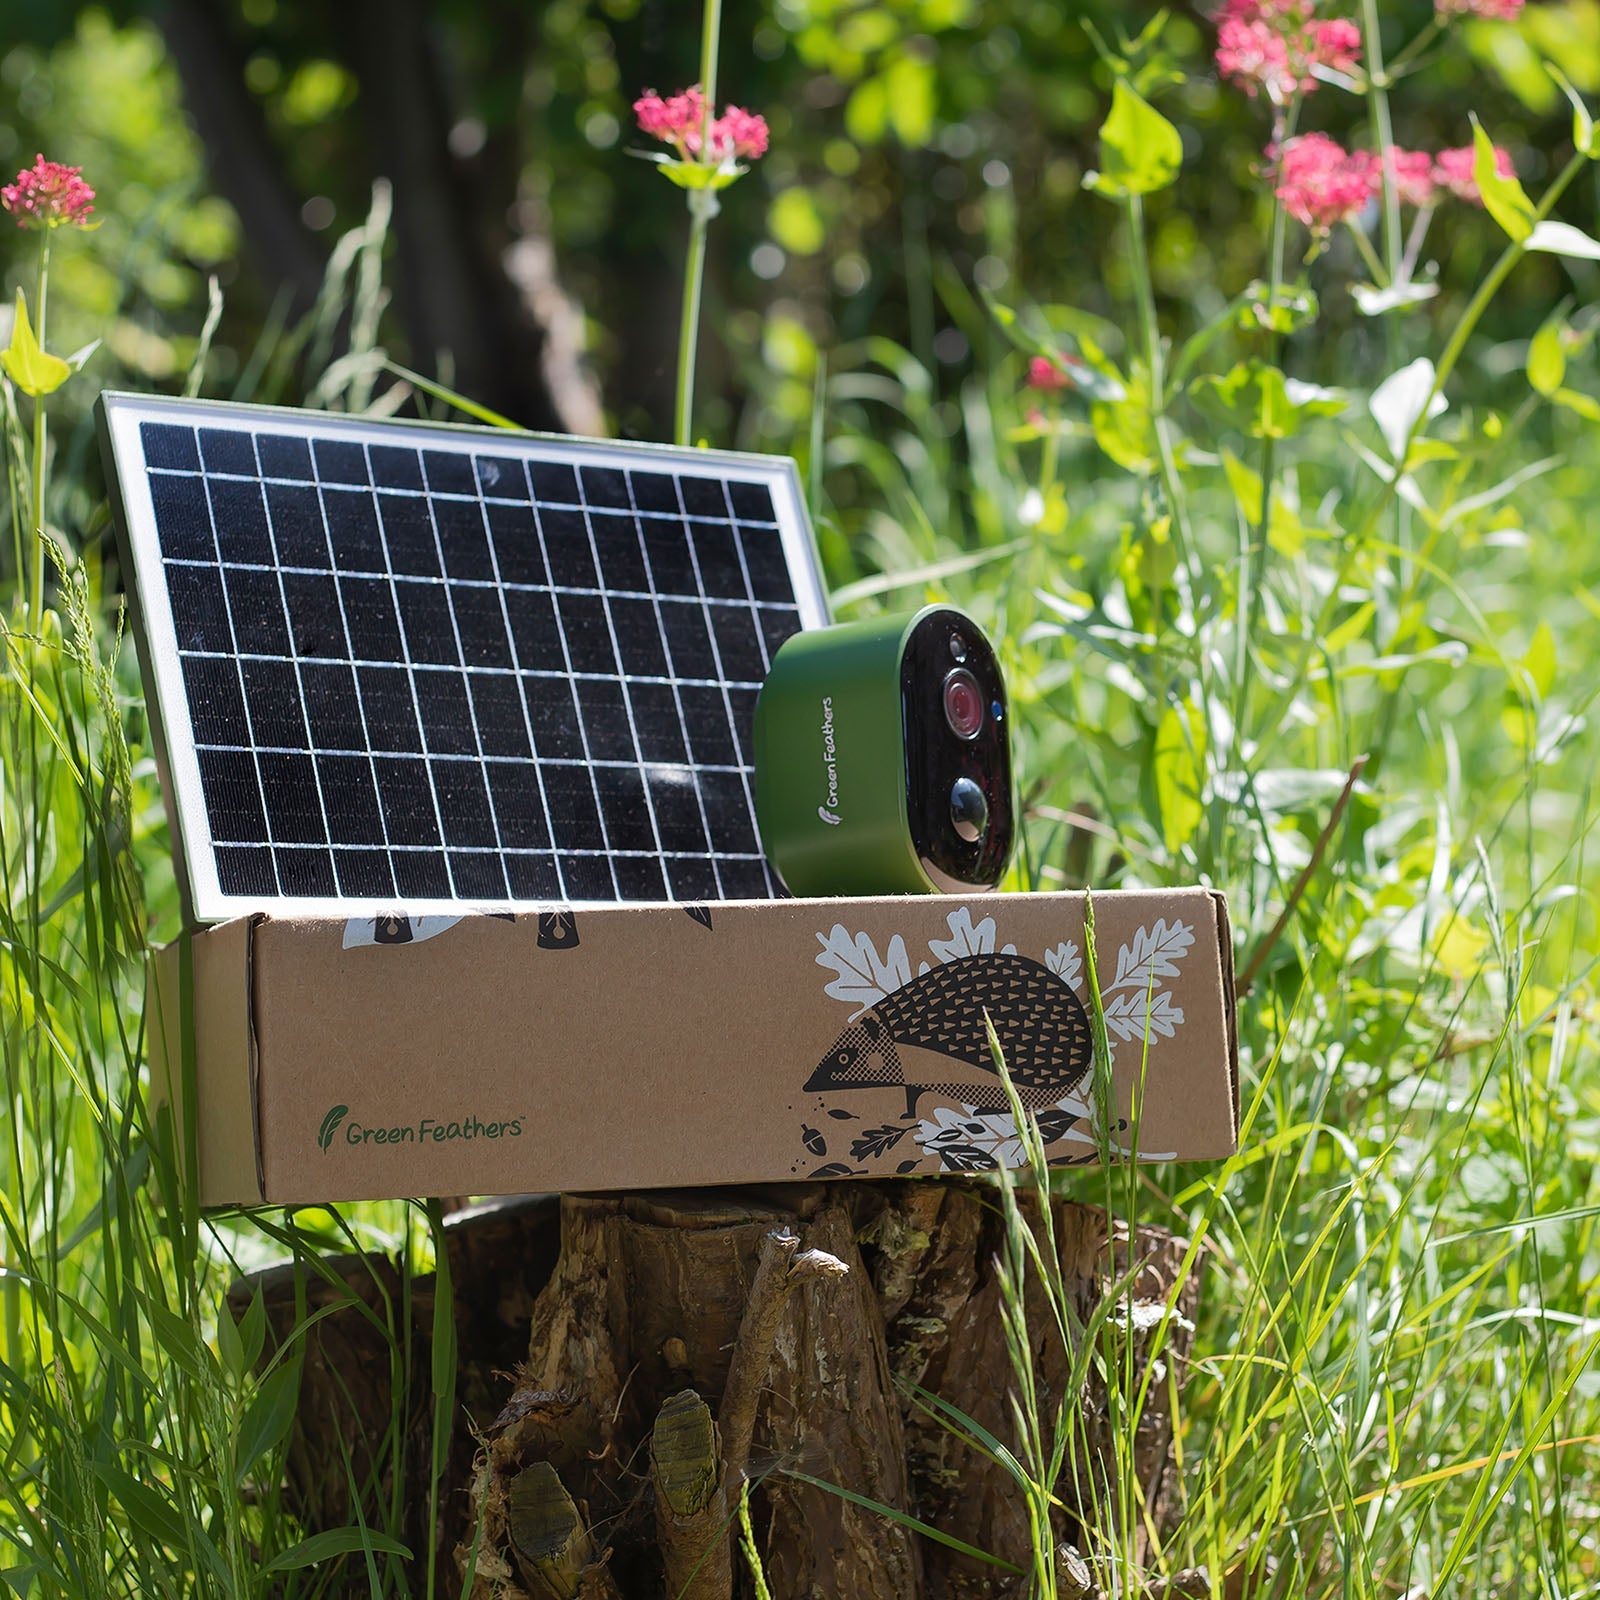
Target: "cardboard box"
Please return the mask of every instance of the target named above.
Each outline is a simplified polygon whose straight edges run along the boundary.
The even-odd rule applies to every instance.
[[[460,918],[239,919],[191,936],[188,985],[178,945],[154,958],[151,1030],[155,1098],[190,1108],[201,1204],[308,1203],[420,1195],[646,1188],[981,1170],[1021,1159],[1014,1128],[984,1043],[984,1013],[993,1019],[1020,1093],[1039,1114],[1054,1162],[1092,1163],[1097,1147],[1082,894],[1042,894],[671,905]],[[1238,1122],[1233,973],[1225,902],[1207,890],[1095,894],[1096,935],[1117,1102],[1111,1144],[1127,1149],[1136,1086],[1144,1076],[1136,1154],[1150,1160],[1223,1158],[1235,1150]],[[182,1063],[183,1018],[192,1004],[192,1070]]]

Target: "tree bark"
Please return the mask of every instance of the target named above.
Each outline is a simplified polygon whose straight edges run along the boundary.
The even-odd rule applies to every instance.
[[[243,57],[228,32],[219,8],[202,0],[163,0],[154,15],[178,71],[187,108],[203,145],[212,185],[231,202],[241,220],[245,243],[270,294],[287,288],[291,316],[303,315],[314,304],[323,280],[326,259],[300,215],[300,201],[285,177],[257,103],[243,85]]]
[[[1027,1579],[925,1537],[861,1499],[932,1526],[1024,1573],[1034,1559],[1025,1502],[1017,1484],[950,1414],[1015,1444],[996,1255],[1003,1236],[997,1190],[980,1180],[903,1181],[535,1200],[460,1214],[447,1227],[457,1301],[461,1416],[441,1505],[440,1545],[455,1556],[439,1592],[457,1594],[471,1559],[475,1600],[627,1596],[629,1600],[745,1600],[756,1592],[736,1521],[746,1486],[757,1549],[772,1599],[951,1600],[1025,1594]],[[1136,1240],[1098,1209],[1054,1199],[1049,1206],[1074,1339],[1096,1314],[1111,1282],[1128,1277],[1132,1291],[1101,1319],[1100,1366],[1138,1386],[1156,1352],[1174,1381],[1150,1381],[1128,1463],[1121,1452],[1129,1426],[1098,1377],[1065,1398],[1072,1352],[1035,1285],[1028,1293],[1028,1336],[1045,1414],[1068,1398],[1077,1417],[1077,1461],[1062,1474],[1052,1535],[1060,1593],[1100,1596],[1108,1543],[1148,1561],[1143,1519],[1120,1540],[1116,1515],[1095,1491],[1130,1466],[1154,1526],[1167,1515],[1173,1396],[1182,1381],[1199,1286],[1195,1273],[1177,1286],[1185,1245],[1160,1229],[1139,1229]],[[425,1437],[431,1290],[425,1280],[399,1296],[388,1265],[348,1264],[338,1275],[360,1301],[312,1328],[300,1416],[290,1453],[291,1495],[308,1529],[347,1522],[343,1467],[332,1473],[330,1452],[381,1436],[389,1416],[391,1365],[384,1337],[360,1307],[408,1299],[414,1316],[411,1437]],[[426,1484],[407,1484],[412,1549],[426,1548]],[[268,1282],[274,1327],[293,1324],[292,1280]],[[1151,1580],[1121,1593],[1189,1593]],[[1036,1231],[1047,1225],[1037,1202],[1028,1213]]]

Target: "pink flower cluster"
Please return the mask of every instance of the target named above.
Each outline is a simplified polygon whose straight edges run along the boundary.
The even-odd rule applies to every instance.
[[[705,142],[707,105],[702,91],[698,85],[666,98],[648,89],[633,107],[641,132],[672,145],[683,159],[700,160]],[[713,165],[737,157],[756,159],[766,153],[770,133],[764,117],[730,104],[709,126],[709,160]]]
[[[1276,195],[1290,215],[1315,231],[1326,232],[1331,227],[1358,214],[1373,196],[1374,161],[1364,153],[1347,151],[1330,137],[1318,131],[1289,140],[1278,153]]]
[[[1498,20],[1514,20],[1523,8],[1525,0],[1435,0],[1435,15],[1438,20],[1443,21],[1462,16],[1475,16]]]
[[[1324,233],[1340,222],[1354,218],[1382,191],[1384,168],[1387,164],[1390,182],[1402,203],[1419,208],[1434,205],[1442,191],[1481,205],[1482,199],[1473,171],[1475,154],[1472,146],[1441,151],[1436,155],[1390,146],[1383,161],[1372,152],[1348,151],[1324,133],[1310,133],[1288,141],[1277,154],[1276,194],[1290,214],[1312,230]],[[1497,147],[1495,152],[1497,172],[1508,178],[1514,171],[1508,152]]]
[[[1227,0],[1218,17],[1217,65],[1221,73],[1253,98],[1259,87],[1275,102],[1287,101],[1296,91],[1310,91],[1316,87],[1316,68],[1350,74],[1359,64],[1362,36],[1354,23],[1343,19],[1316,20],[1314,13],[1317,0]]]
[[[1072,378],[1064,366],[1047,356],[1037,355],[1030,359],[1027,380],[1027,387],[1044,392],[1057,392],[1075,386]]]
[[[49,161],[39,154],[33,167],[21,170],[12,184],[0,187],[0,205],[17,218],[18,226],[40,228],[64,225],[88,226],[96,192],[81,178],[81,169]]]

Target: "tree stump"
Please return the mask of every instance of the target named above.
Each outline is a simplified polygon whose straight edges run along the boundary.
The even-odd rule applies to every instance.
[[[470,1565],[473,1600],[742,1600],[756,1593],[738,1533],[742,1486],[772,1600],[963,1600],[1026,1593],[1026,1580],[937,1542],[835,1490],[887,1506],[1026,1572],[1033,1552],[1024,1498],[1013,1478],[939,1415],[941,1403],[1002,1440],[1013,1441],[1012,1380],[995,1262],[1003,1227],[998,1190],[983,1178],[801,1184],[774,1189],[567,1197],[463,1214],[448,1226],[457,1311],[462,1419],[440,1501],[439,1549],[452,1558],[440,1592],[458,1593]],[[1192,1273],[1164,1318],[1186,1247],[1166,1231],[1141,1228],[1134,1242],[1099,1209],[1053,1199],[1050,1214],[1076,1327],[1088,1323],[1113,1280],[1133,1272],[1130,1302],[1104,1321],[1102,1340],[1131,1341],[1127,1360],[1104,1364],[1142,1378],[1159,1327],[1160,1357],[1181,1381],[1199,1288]],[[326,1473],[330,1437],[388,1421],[390,1359],[370,1347],[382,1337],[353,1307],[313,1327],[290,1465],[291,1494],[310,1528],[345,1522],[344,1472]],[[1104,1389],[1093,1376],[1075,1399],[1080,1459],[1062,1475],[1054,1534],[1065,1595],[1087,1555],[1116,1533],[1106,1509],[1074,1501],[1071,1487],[1114,1480],[1121,1467]],[[1134,1437],[1133,1469],[1152,1524],[1165,1514],[1175,1384],[1151,1382]],[[1068,1381],[1071,1356],[1042,1297],[1029,1287],[1027,1329],[1043,1405],[1051,1416]],[[425,1438],[431,1293],[423,1283],[412,1288],[415,1438]],[[425,1484],[406,1486],[413,1549],[427,1548]],[[275,1327],[293,1321],[282,1283],[268,1290]],[[383,1272],[363,1265],[349,1281],[377,1284]],[[1129,1541],[1144,1560],[1143,1521]]]

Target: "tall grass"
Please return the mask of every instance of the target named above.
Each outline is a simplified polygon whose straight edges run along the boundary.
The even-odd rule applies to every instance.
[[[1594,993],[1596,902],[1588,862],[1596,659],[1589,510],[1599,495],[1591,422],[1512,379],[1524,352],[1489,351],[1423,312],[1383,325],[1381,370],[1343,375],[1353,403],[1274,447],[1206,420],[1191,381],[1258,349],[1230,322],[1168,349],[1143,289],[1116,324],[1064,307],[1018,308],[1010,333],[1058,351],[1099,351],[1175,435],[1141,452],[1142,419],[1032,396],[991,312],[946,270],[926,262],[926,297],[981,355],[953,393],[922,359],[882,340],[828,351],[812,418],[752,409],[751,438],[803,456],[842,611],[949,595],[970,607],[1004,645],[1028,805],[1016,887],[1206,882],[1228,890],[1251,988],[1240,1006],[1245,1111],[1240,1154],[1216,1169],[1111,1169],[1070,1183],[1128,1220],[1174,1227],[1209,1261],[1178,1427],[1179,1515],[1151,1544],[1152,1569],[1206,1568],[1218,1592],[1265,1597],[1576,1596],[1598,1593],[1600,1104]],[[179,1181],[175,1130],[151,1122],[142,1092],[146,931],[175,917],[167,843],[137,683],[90,530],[58,527],[44,615],[30,616],[28,575],[46,550],[13,508],[17,548],[0,692],[0,995],[7,1119],[0,1145],[0,1580],[18,1595],[49,1597],[427,1591],[438,1563],[407,1544],[406,1463],[420,1448],[437,1487],[453,1377],[444,1313],[431,1373],[415,1378],[410,1285],[435,1257],[439,1217],[405,1206],[202,1218]],[[365,1316],[392,1363],[396,1413],[363,1478],[349,1461],[351,1527],[309,1537],[283,1506],[282,1469],[309,1330],[330,1295]],[[380,375],[382,204],[336,257],[327,299],[306,327],[266,339],[240,380],[249,393],[280,393],[309,355],[319,403],[367,408]],[[1070,1324],[1048,1238],[1025,1224],[1025,1175],[998,1183],[1013,1318],[1034,1282],[1083,1364],[1100,1364],[1118,1433],[1130,1439],[1149,1396],[1128,1377],[1124,1281],[1090,1328]],[[1369,465],[1381,442],[1360,397],[1407,360],[1456,349],[1462,361],[1429,458],[1413,464],[1421,508]],[[1054,1594],[1051,1493],[1074,1454],[1070,1411],[1035,1390],[1016,1321],[1016,1482],[1038,1530],[1033,1592]],[[271,1331],[260,1299],[235,1318],[223,1296],[237,1270],[289,1259],[302,1285],[295,1328]],[[1133,1579],[1139,1489],[1129,1478],[1091,1485],[1118,1537],[1085,1552],[1107,1585]],[[31,402],[6,389],[11,505],[29,503]],[[357,1296],[327,1254],[392,1251],[402,1273]],[[428,1440],[405,1428],[407,1382],[427,1386]],[[1118,249],[1139,260],[1140,208],[1122,205]],[[1571,338],[1568,387],[1594,381],[1583,338]],[[82,489],[59,482],[44,496],[47,529]],[[1336,828],[1333,807],[1361,756],[1367,761]]]
[[[18,535],[12,597],[0,625],[0,1013],[6,1124],[0,1151],[0,1586],[33,1597],[313,1594],[329,1591],[355,1561],[377,1593],[432,1592],[436,1552],[402,1544],[406,1449],[398,1425],[350,1491],[351,1527],[307,1533],[283,1507],[283,1460],[295,1415],[308,1329],[335,1308],[356,1307],[390,1351],[398,1417],[406,1393],[412,1336],[409,1284],[433,1263],[440,1219],[404,1204],[288,1216],[200,1216],[182,1178],[181,1130],[150,1117],[145,1091],[145,960],[150,926],[176,927],[167,835],[137,679],[95,539],[59,532],[55,514],[77,486],[49,483],[50,458],[30,453],[45,432],[26,413],[45,404],[6,387],[12,517]],[[311,317],[246,367],[244,384],[279,386],[307,346],[323,361],[322,403],[365,403],[382,359],[373,355],[385,213],[381,193],[372,219],[335,252],[323,300]],[[271,1259],[295,1263],[297,1318],[274,1329],[259,1291],[238,1314],[225,1293],[241,1272]],[[400,1290],[362,1296],[327,1263],[330,1253],[372,1249],[398,1259]],[[437,1425],[454,1410],[448,1289],[436,1295]],[[439,1446],[422,1481],[438,1484],[449,1426],[434,1427]],[[41,538],[26,510],[35,484],[45,505]],[[209,325],[188,387],[202,383]],[[333,332],[348,317],[349,332],[335,360]]]

